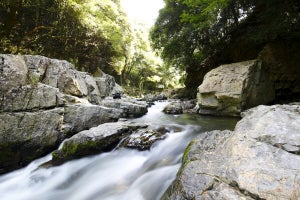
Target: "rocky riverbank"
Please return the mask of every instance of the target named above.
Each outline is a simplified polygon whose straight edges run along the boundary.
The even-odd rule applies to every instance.
[[[218,199],[279,199],[300,199],[300,175],[300,105],[275,105],[273,106],[259,106],[242,113],[243,119],[239,121],[234,131],[214,131],[205,133],[200,135],[190,143],[184,155],[181,167],[174,182],[170,187],[162,199],[209,199],[213,200]]]
[[[75,70],[74,66],[68,62],[54,59],[50,59],[42,56],[20,55],[8,55],[0,54],[0,152],[0,173],[4,173],[24,166],[33,160],[46,154],[58,148],[59,144],[65,139],[81,131],[86,130],[104,123],[117,121],[121,117],[134,117],[144,115],[147,111],[147,103],[144,101],[138,101],[125,95],[122,95],[122,99],[115,99],[111,96],[116,93],[122,94],[122,89],[115,81],[113,77],[105,74],[98,77],[94,77],[87,73]]]
[[[186,101],[173,100],[163,111],[168,114],[180,114],[184,112],[196,112],[204,114],[239,116],[241,112],[243,118],[237,125],[234,131],[213,131],[202,134],[192,141],[186,150],[182,162],[182,166],[175,181],[164,195],[163,199],[286,199],[295,199],[300,198],[300,166],[300,108],[299,104],[287,105],[259,106],[243,112],[246,108],[250,108],[259,104],[271,102],[277,96],[283,94],[273,88],[275,79],[268,79],[266,70],[263,66],[263,61],[253,60],[244,62],[221,66],[207,74],[198,92],[198,100]],[[152,128],[147,124],[131,123],[119,118],[138,117],[146,113],[149,102],[156,99],[165,99],[164,96],[147,96],[142,102],[124,95],[122,89],[111,76],[104,74],[98,77],[93,77],[87,73],[76,71],[73,65],[65,61],[57,60],[40,56],[0,55],[0,173],[5,173],[22,167],[35,159],[52,152],[52,161],[45,163],[43,167],[62,164],[67,161],[112,150],[121,147],[135,148],[139,150],[148,150],[155,141],[163,139],[168,130],[163,127]],[[121,97],[114,98],[114,94],[121,94]],[[57,149],[63,140],[62,148]]]

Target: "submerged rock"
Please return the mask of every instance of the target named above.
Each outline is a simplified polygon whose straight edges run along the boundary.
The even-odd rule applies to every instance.
[[[170,187],[162,199],[226,199],[230,200],[237,199],[300,199],[300,174],[300,106],[294,105],[276,105],[274,106],[261,106],[251,109],[243,114],[243,118],[237,125],[234,131],[215,131],[202,134],[192,141],[186,151],[183,158],[183,163],[175,181]]]
[[[141,150],[149,150],[154,143],[159,140],[165,139],[165,133],[167,133],[162,131],[162,130],[142,129],[137,129],[139,130],[135,131],[130,135],[118,146],[123,147],[124,147],[136,149]]]

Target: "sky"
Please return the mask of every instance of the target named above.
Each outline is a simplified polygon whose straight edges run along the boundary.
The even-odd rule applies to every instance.
[[[147,27],[151,27],[154,23],[156,18],[157,18],[159,10],[164,7],[164,3],[163,0],[121,0],[121,4],[130,19],[139,22],[144,23]]]

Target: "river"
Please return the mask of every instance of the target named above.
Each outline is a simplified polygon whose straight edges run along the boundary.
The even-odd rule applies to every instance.
[[[34,161],[26,167],[22,169],[0,176],[0,199],[3,200],[155,200],[160,198],[175,178],[177,172],[180,167],[181,160],[184,150],[192,138],[206,131],[215,130],[233,129],[237,121],[237,118],[227,118],[203,116],[193,114],[171,115],[166,115],[161,111],[168,102],[156,102],[149,110],[145,116],[136,119],[132,119],[132,121],[149,123],[152,126],[166,126],[170,131],[165,139],[154,144],[150,150],[146,151],[140,151],[129,149],[117,149],[113,151],[68,162],[58,167],[52,167],[47,169],[38,167],[45,162],[51,160],[51,154]]]

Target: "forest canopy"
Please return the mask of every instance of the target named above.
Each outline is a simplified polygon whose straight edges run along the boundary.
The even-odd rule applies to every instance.
[[[165,67],[160,59],[151,48],[148,36],[148,32],[143,25],[133,24],[129,21],[122,9],[119,0],[8,0],[0,1],[0,53],[23,54],[36,54],[59,59],[64,59],[73,63],[77,69],[89,72],[95,75],[99,74],[101,70],[116,77],[117,81],[124,86],[132,86],[140,88],[141,92],[144,88],[156,90],[158,87],[172,87],[179,84],[179,77],[172,79],[176,75],[170,74],[172,67]]]
[[[252,59],[257,55],[257,51],[266,43],[278,40],[300,40],[300,29],[299,25],[300,15],[300,1],[290,0],[269,0],[265,1],[259,0],[164,0],[166,5],[161,11],[157,21],[151,33],[154,47],[162,51],[162,55],[165,60],[177,67],[185,69],[190,68],[199,68],[208,58],[213,57],[216,63],[229,62],[245,59]],[[234,48],[242,52],[235,52],[240,58],[233,58],[230,51]]]

